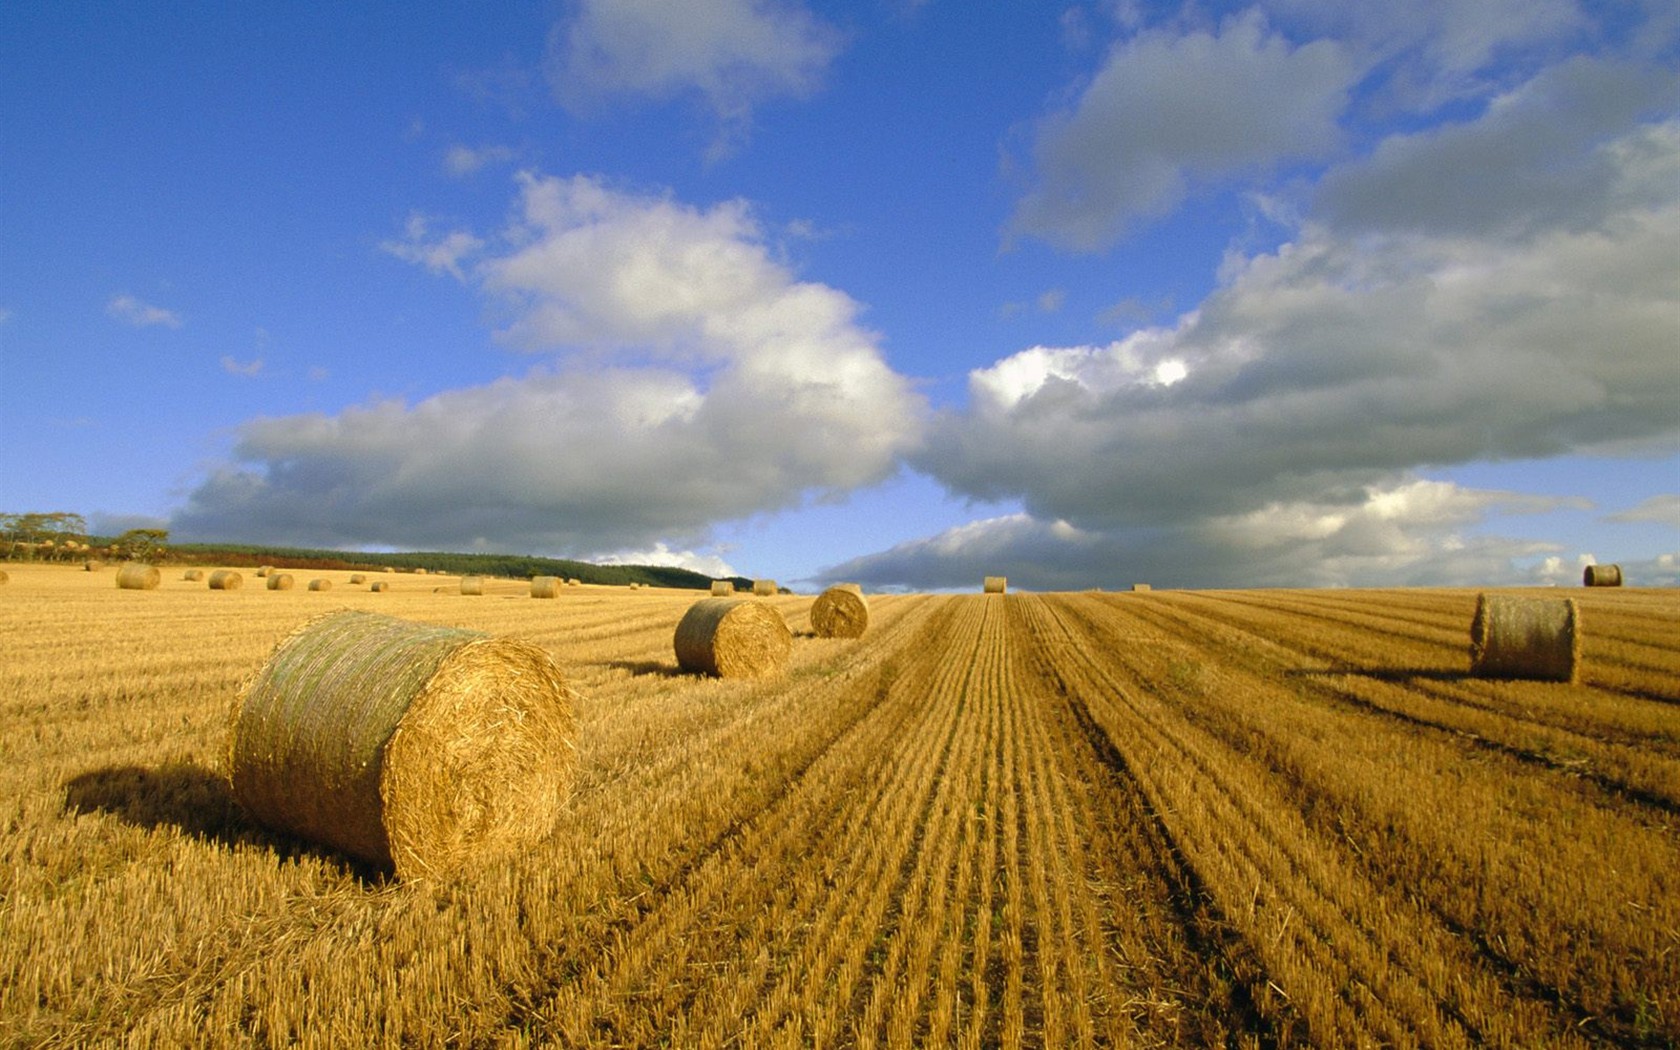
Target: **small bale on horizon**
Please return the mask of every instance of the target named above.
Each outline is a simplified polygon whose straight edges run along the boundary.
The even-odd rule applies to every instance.
[[[983,593],[990,594],[1004,594],[1007,590],[1007,584],[1006,577],[1000,576],[985,576],[983,582]]]
[[[317,578],[309,581],[307,588],[310,591],[330,591],[333,585],[331,579]]]
[[[387,592],[390,588],[389,583],[384,581],[376,581],[370,585],[370,592]]]
[[[90,572],[99,571],[104,568],[103,562],[97,559],[90,559],[84,562],[84,571]]]
[[[255,576],[259,578],[265,578],[271,575],[274,570],[272,566],[266,565],[258,567],[255,572]]]
[[[715,580],[711,582],[710,591],[710,595],[718,597],[734,595],[734,585],[732,581],[726,580]]]
[[[1589,587],[1621,587],[1623,583],[1623,575],[1619,564],[1599,565],[1585,566],[1583,573],[1583,585]]]
[[[708,597],[695,602],[686,612],[675,631],[674,648],[679,665],[683,670],[727,678],[763,676],[778,673],[784,669],[792,648],[792,634],[780,613],[771,606],[738,597]]]
[[[1577,608],[1573,598],[1534,598],[1480,593],[1471,626],[1470,652],[1471,674],[1478,677],[1572,682],[1577,679],[1580,643]]]
[[[119,589],[150,590],[159,586],[161,575],[157,568],[149,564],[138,562],[127,562],[119,567],[116,577],[116,584]]]
[[[827,588],[815,600],[810,612],[810,620],[815,635],[825,638],[859,638],[867,631],[869,617],[868,604],[860,585],[855,583],[842,583]]]
[[[259,823],[336,849],[410,879],[442,879],[490,857],[513,852],[539,841],[551,832],[572,783],[575,761],[573,695],[551,655],[535,645],[467,630],[416,623],[374,613],[344,610],[312,619],[281,641],[233,707],[226,748],[225,773],[235,799]]]
[[[266,589],[273,591],[281,591],[294,589],[295,581],[291,574],[272,572],[267,576]]]
[[[188,569],[182,574],[181,580],[189,582],[199,582],[204,580],[204,574],[202,570],[198,569]]]
[[[363,585],[366,581],[366,575],[357,573],[350,576],[348,583],[351,585]]]
[[[754,579],[752,593],[756,596],[776,596],[779,592],[779,587],[774,579]]]
[[[1135,593],[1146,593],[1152,591],[1152,586],[1147,583],[1136,583],[1131,586],[1131,590]]]
[[[530,594],[532,598],[552,599],[557,598],[562,584],[558,577],[551,576],[533,576],[530,585]]]
[[[210,576],[208,582],[208,590],[237,590],[243,587],[243,576],[235,570],[216,570]]]

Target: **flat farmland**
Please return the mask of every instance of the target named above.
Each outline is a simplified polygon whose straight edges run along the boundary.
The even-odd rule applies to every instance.
[[[297,590],[212,592],[168,568],[157,591],[117,591],[111,573],[10,564],[0,595],[0,1045],[1136,1046],[1671,1047],[1680,1042],[1680,597],[1670,590],[1570,589],[1582,612],[1582,673],[1578,683],[1496,682],[1467,677],[1473,590],[1179,592],[872,596],[870,632],[855,642],[809,636],[809,597],[769,597],[797,635],[786,675],[741,683],[679,674],[671,634],[695,592],[579,587],[536,601],[521,581],[493,581],[469,598],[451,577],[377,574],[392,590],[373,594],[340,572],[299,572]],[[229,708],[277,641],[313,614],[347,606],[516,637],[550,650],[579,694],[576,789],[552,837],[445,885],[405,884],[250,824],[231,802],[220,775]]]

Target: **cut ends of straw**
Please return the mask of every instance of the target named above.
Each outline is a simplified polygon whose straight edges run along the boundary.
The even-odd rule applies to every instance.
[[[1570,598],[1536,598],[1505,595],[1480,594],[1471,626],[1470,649],[1471,674],[1486,678],[1573,682],[1577,679],[1581,636],[1576,603]]]
[[[859,638],[867,631],[869,616],[868,604],[859,584],[845,583],[832,586],[823,591],[814,602],[810,614],[811,629],[819,638]]]

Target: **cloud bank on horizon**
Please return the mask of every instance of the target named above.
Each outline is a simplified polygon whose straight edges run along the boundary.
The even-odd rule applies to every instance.
[[[1028,344],[967,369],[965,391],[942,399],[888,356],[895,333],[872,330],[852,293],[800,275],[797,232],[766,223],[748,198],[699,203],[597,174],[519,170],[503,226],[483,229],[418,211],[380,249],[472,294],[501,344],[531,360],[525,372],[424,397],[252,420],[172,520],[179,534],[331,545],[499,546],[584,556],[705,549],[720,525],[866,489],[909,468],[959,498],[1020,509],[819,567],[812,578],[909,588],[965,587],[1000,572],[1022,587],[1352,585],[1562,581],[1580,574],[1575,552],[1482,529],[1489,516],[1594,509],[1584,497],[1481,488],[1439,478],[1444,467],[1578,456],[1673,455],[1680,437],[1680,19],[1658,2],[1601,9],[1564,0],[1367,5],[1275,0],[1215,18],[1127,2],[1080,14],[1082,71],[1016,129],[1015,198],[996,230],[998,244],[1096,260],[1219,194],[1239,196],[1247,210],[1205,297],[1108,341]],[[555,99],[578,112],[689,98],[714,125],[708,156],[748,149],[757,112],[814,104],[858,40],[797,2],[583,0],[551,28],[542,66]],[[109,309],[132,325],[179,324],[176,315],[122,294]],[[507,166],[515,152],[484,146],[449,160],[462,177]],[[1659,495],[1611,519],[1676,526],[1675,495]],[[1680,583],[1680,567],[1667,555],[1640,564],[1644,581]]]

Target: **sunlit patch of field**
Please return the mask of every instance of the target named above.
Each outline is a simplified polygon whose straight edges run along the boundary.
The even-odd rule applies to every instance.
[[[741,683],[678,674],[671,632],[697,592],[579,586],[536,601],[523,581],[488,580],[484,596],[460,596],[457,577],[369,574],[393,589],[375,594],[338,572],[298,572],[296,590],[270,593],[248,569],[243,590],[216,593],[167,569],[157,591],[118,591],[112,572],[11,564],[0,592],[0,1045],[181,1044],[813,1045],[1670,1046],[1680,1037],[1680,595],[1635,589],[1570,591],[1582,608],[1584,670],[1579,684],[1492,682],[1466,677],[1472,590],[871,596],[871,630],[858,642],[811,637],[807,597],[769,597],[798,636],[786,676]],[[545,844],[443,886],[405,885],[247,823],[219,779],[228,707],[278,639],[311,615],[348,606],[517,637],[552,651],[581,695],[577,790]]]

